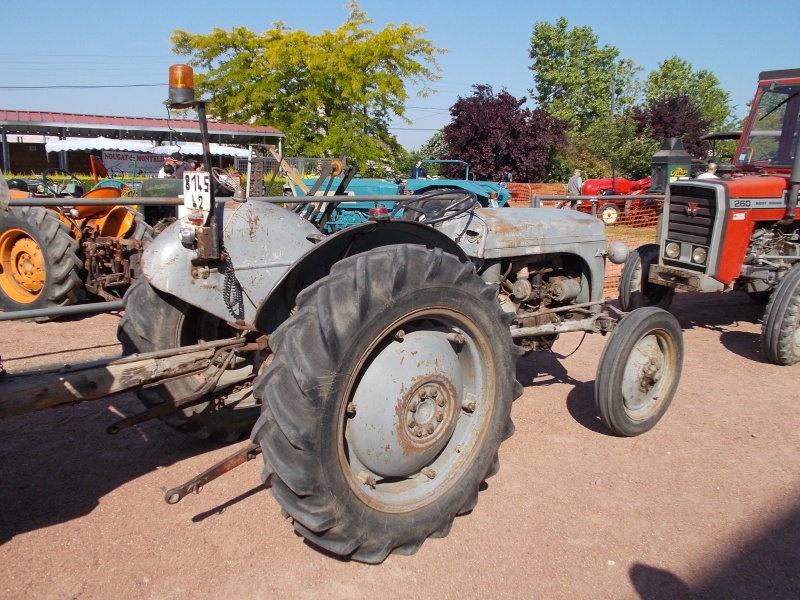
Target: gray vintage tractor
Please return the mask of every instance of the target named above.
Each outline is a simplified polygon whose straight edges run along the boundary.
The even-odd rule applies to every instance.
[[[594,388],[600,420],[617,435],[635,436],[651,429],[665,413],[678,387],[683,357],[682,333],[674,316],[654,306],[621,314],[602,296],[605,261],[624,262],[628,249],[614,244],[607,248],[603,223],[588,214],[550,209],[485,208],[470,190],[435,190],[416,196],[358,198],[375,204],[368,220],[325,236],[313,215],[325,209],[295,211],[281,203],[348,202],[352,196],[231,199],[216,203],[210,173],[186,171],[181,180],[186,215],[165,228],[143,251],[141,273],[126,295],[126,311],[117,332],[126,358],[0,379],[0,418],[133,388],[147,408],[109,426],[110,433],[154,417],[193,436],[234,440],[250,432],[251,444],[164,496],[170,504],[261,452],[264,458],[263,480],[301,535],[328,552],[368,563],[381,562],[390,552],[412,553],[429,537],[446,536],[456,516],[474,509],[482,482],[497,472],[499,444],[514,432],[510,406],[523,391],[515,376],[516,360],[523,354],[550,349],[561,333],[612,333],[600,357]],[[178,85],[191,79],[171,70],[170,101],[174,108],[196,108],[205,134],[205,105]]]
[[[366,562],[380,562],[391,552],[414,552],[428,536],[446,536],[456,515],[473,510],[482,481],[497,472],[499,444],[513,433],[510,405],[523,391],[514,374],[519,355],[549,348],[560,334],[570,332],[613,333],[600,359],[595,389],[598,412],[603,422],[618,435],[637,435],[653,427],[667,409],[679,382],[683,351],[680,327],[667,311],[643,307],[618,320],[602,296],[606,242],[603,224],[588,214],[550,209],[482,208],[470,193],[437,191],[417,197],[394,197],[404,217],[378,209],[372,220],[326,236],[300,214],[276,204],[286,199],[228,200],[209,213],[173,223],[144,250],[143,273],[130,290],[119,334],[125,354],[161,351],[229,339],[237,344],[220,345],[208,368],[137,392],[149,410],[129,418],[119,426],[158,416],[177,429],[196,436],[235,439],[248,432],[266,460],[262,478],[302,535],[325,550]],[[610,256],[616,262],[624,261],[626,252],[612,245]],[[348,195],[325,201],[348,201]]]

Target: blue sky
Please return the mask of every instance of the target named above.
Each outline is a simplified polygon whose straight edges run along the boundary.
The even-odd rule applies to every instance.
[[[360,4],[378,30],[388,23],[406,23],[427,28],[426,38],[449,52],[439,58],[443,79],[433,85],[439,92],[425,99],[412,96],[407,104],[412,126],[396,120],[391,130],[408,150],[416,149],[449,120],[448,110],[459,96],[469,96],[473,84],[490,84],[498,92],[503,85],[513,96],[526,97],[533,81],[528,51],[534,23],[566,17],[571,25],[588,25],[599,38],[599,44],[618,47],[621,57],[629,58],[648,72],[673,54],[690,62],[695,70],[706,69],[714,73],[731,96],[738,117],[745,114],[760,71],[800,67],[796,29],[800,19],[800,2],[793,0],[757,3],[736,0],[714,3],[680,0],[646,0],[572,1],[508,0],[496,3],[473,0],[406,1],[362,0]],[[171,53],[170,34],[176,29],[205,34],[216,28],[244,26],[258,33],[270,28],[274,21],[283,20],[288,26],[314,33],[339,27],[348,16],[344,0],[297,0],[290,2],[243,0],[225,3],[196,0],[192,2],[119,1],[5,0],[0,13],[3,17],[3,43],[0,49],[0,109],[56,111],[88,114],[163,117],[166,87],[13,90],[12,86],[116,85],[121,86],[165,83],[168,65],[182,61]]]

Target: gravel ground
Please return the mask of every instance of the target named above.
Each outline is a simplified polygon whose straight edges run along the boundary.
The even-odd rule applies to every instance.
[[[164,490],[184,482],[240,447],[208,444],[188,439],[156,421],[108,437],[103,430],[117,415],[134,413],[139,405],[130,394],[0,421],[0,598],[370,598],[378,596],[412,598],[800,598],[800,410],[799,368],[767,365],[759,351],[762,308],[743,295],[678,295],[673,308],[684,330],[686,351],[682,382],[670,410],[654,430],[629,440],[610,435],[594,415],[593,384],[604,337],[588,335],[576,353],[565,357],[581,343],[581,334],[562,335],[553,354],[536,354],[519,361],[518,376],[526,391],[512,409],[517,431],[501,448],[501,473],[489,480],[473,513],[457,518],[448,538],[428,540],[413,557],[391,556],[378,567],[348,562],[321,553],[298,537],[260,480],[260,459],[246,464],[172,507],[162,500]],[[8,371],[45,363],[70,363],[119,352],[114,333],[120,315],[101,315],[42,324],[0,322],[0,356]]]

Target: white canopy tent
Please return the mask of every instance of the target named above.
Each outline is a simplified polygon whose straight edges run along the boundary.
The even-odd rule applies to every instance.
[[[46,143],[46,152],[53,152],[77,150],[84,151],[104,151],[137,152],[153,153],[161,155],[169,155],[177,152],[186,155],[203,155],[202,144],[195,142],[188,142],[168,145],[156,146],[148,142],[120,140],[102,137],[95,138],[83,138],[67,140],[57,140]],[[210,155],[221,156],[248,157],[251,153],[246,149],[227,146],[215,143],[210,143]]]
[[[53,152],[77,150],[86,151],[118,151],[141,152],[154,152],[154,145],[148,142],[119,140],[102,137],[96,138],[83,138],[67,140],[56,140],[45,144],[46,152]]]
[[[153,150],[156,154],[169,155],[177,152],[186,155],[198,156],[203,154],[203,148],[201,143],[187,143],[178,144],[158,146]],[[209,150],[211,155],[222,156],[249,157],[250,153],[247,149],[238,148],[222,145],[215,143],[210,143]]]

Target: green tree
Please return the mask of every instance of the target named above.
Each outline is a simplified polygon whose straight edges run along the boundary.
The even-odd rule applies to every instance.
[[[591,124],[600,119],[608,122],[612,106],[612,96],[615,111],[623,112],[635,102],[638,92],[635,76],[640,69],[630,60],[620,59],[618,49],[612,46],[598,47],[598,38],[588,26],[568,28],[568,20],[561,16],[555,23],[537,22],[534,26],[529,55],[533,62],[529,68],[533,71],[534,88],[529,91],[540,107],[552,115],[571,124],[575,132],[582,132]]]
[[[712,130],[724,128],[731,117],[730,94],[720,87],[720,82],[714,74],[706,70],[694,71],[690,63],[673,55],[659,64],[658,68],[650,73],[646,80],[644,92],[648,103],[685,95],[698,108],[703,119],[708,121]]]
[[[197,91],[212,100],[209,111],[212,116],[228,121],[275,126],[286,134],[285,150],[287,154],[314,156],[336,156],[347,144],[353,144],[348,159],[363,169],[369,160],[379,162],[391,160],[402,154],[402,149],[388,128],[393,115],[409,123],[404,115],[409,85],[422,86],[419,95],[425,96],[431,91],[428,84],[440,78],[436,55],[445,52],[423,37],[426,29],[406,24],[389,24],[377,32],[367,27],[372,23],[355,0],[350,0],[347,21],[336,30],[324,30],[319,36],[292,29],[280,21],[260,35],[240,26],[227,31],[215,27],[208,36],[175,30],[171,38],[174,53],[188,57],[189,64],[201,70],[195,76]]]
[[[429,140],[428,140],[420,147],[419,152],[420,158],[425,159],[445,159],[449,151],[443,129],[440,129],[433,134]]]

